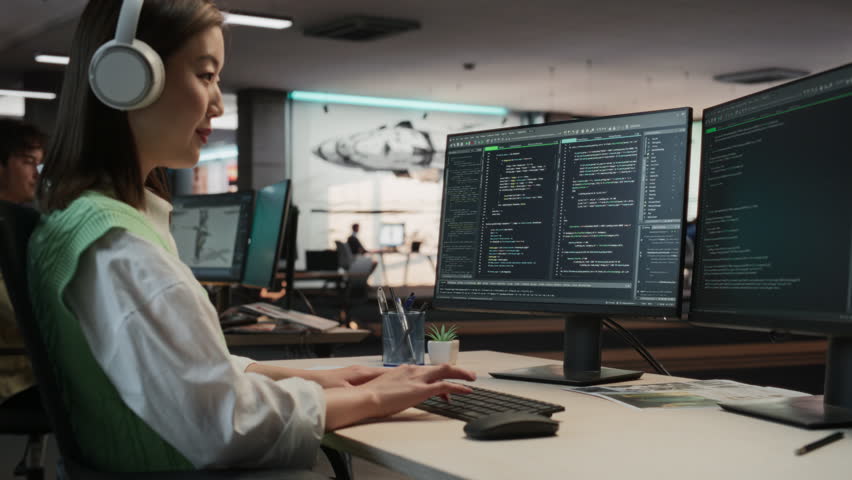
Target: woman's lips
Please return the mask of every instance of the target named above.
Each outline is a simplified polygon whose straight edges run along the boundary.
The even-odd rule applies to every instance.
[[[211,133],[212,133],[212,129],[198,129],[197,128],[196,133],[201,139],[203,144],[207,144],[208,138]]]

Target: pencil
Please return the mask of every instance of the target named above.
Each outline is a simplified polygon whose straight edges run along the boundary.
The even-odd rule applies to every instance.
[[[824,446],[841,439],[845,436],[843,432],[836,432],[821,439],[805,445],[795,451],[796,455],[803,455]]]

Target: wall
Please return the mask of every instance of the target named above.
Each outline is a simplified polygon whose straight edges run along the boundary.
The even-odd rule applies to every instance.
[[[378,249],[378,235],[382,223],[405,223],[405,250],[412,240],[423,241],[423,252],[435,252],[437,248],[442,191],[444,155],[447,134],[520,125],[520,115],[496,116],[421,111],[300,102],[294,102],[292,108],[292,143],[291,158],[294,201],[301,209],[297,244],[300,251],[297,268],[304,268],[304,251],[334,248],[334,240],[346,241],[353,223],[361,224],[360,239],[367,249]],[[428,284],[434,283],[434,273],[426,260],[418,257],[410,272],[408,284]],[[402,284],[404,256],[388,254],[385,259],[391,284]]]

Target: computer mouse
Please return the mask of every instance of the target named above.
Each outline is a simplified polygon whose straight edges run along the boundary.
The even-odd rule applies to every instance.
[[[468,422],[464,428],[465,433],[471,438],[483,440],[491,440],[550,436],[555,435],[560,423],[545,416],[522,412],[502,412],[484,416]]]

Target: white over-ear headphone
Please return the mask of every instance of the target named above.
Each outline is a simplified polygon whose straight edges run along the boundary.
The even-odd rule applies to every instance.
[[[165,78],[164,65],[159,55],[147,44],[135,38],[136,31],[143,0],[124,0],[121,9],[118,21],[115,39],[104,44],[96,51],[89,66],[89,84],[96,97],[109,107],[123,111],[143,108],[154,102],[160,95],[163,89]]]

